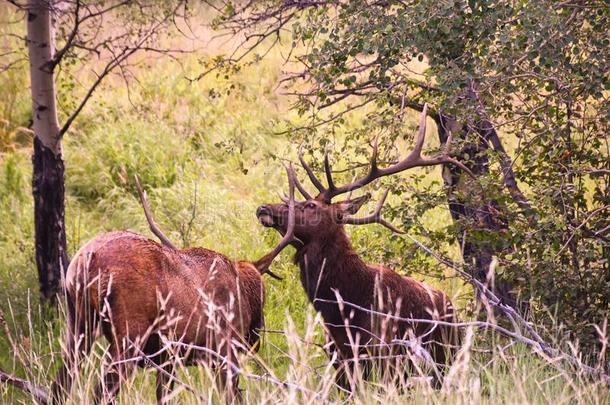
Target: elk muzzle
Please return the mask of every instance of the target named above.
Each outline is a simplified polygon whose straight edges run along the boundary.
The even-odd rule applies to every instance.
[[[258,207],[256,211],[256,215],[261,224],[266,227],[272,227],[276,226],[276,219],[274,215],[272,207],[269,205],[263,205]]]

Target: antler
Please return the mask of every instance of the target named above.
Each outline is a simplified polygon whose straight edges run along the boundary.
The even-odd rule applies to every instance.
[[[308,166],[303,157],[302,150],[303,146],[302,143],[299,147],[298,156],[302,166],[303,166],[313,184],[320,187],[323,189],[325,189],[313,173],[312,169]],[[303,197],[307,200],[311,200],[312,196],[307,192],[303,185],[299,181],[296,175],[294,177],[294,181],[297,188]]]
[[[345,185],[337,187],[332,180],[332,173],[327,155],[325,153],[324,164],[325,173],[328,183],[328,187],[324,187],[320,181],[315,176],[312,170],[305,162],[302,155],[302,148],[299,149],[299,158],[311,181],[319,191],[318,199],[322,199],[329,203],[333,197],[362,187],[381,177],[391,175],[414,167],[429,166],[441,164],[452,164],[458,167],[474,178],[473,173],[463,164],[449,155],[449,148],[452,136],[449,136],[440,155],[430,158],[426,158],[421,156],[423,146],[425,139],[427,110],[428,106],[425,103],[420,116],[419,129],[414,148],[407,157],[397,163],[386,168],[379,168],[377,165],[378,147],[378,136],[375,138],[369,171],[365,176]]]
[[[273,250],[254,263],[254,266],[258,269],[261,274],[267,274],[276,279],[281,280],[282,278],[271,271],[269,267],[278,254],[295,239],[293,235],[295,223],[295,196],[294,198],[295,190],[296,176],[291,163],[286,169],[289,185],[289,197],[286,202],[288,206],[288,220],[286,232],[281,240]]]
[[[392,224],[381,217],[381,211],[389,192],[389,189],[386,189],[376,208],[376,210],[371,214],[367,216],[359,218],[351,217],[345,217],[342,222],[345,224],[360,225],[366,224],[377,223],[382,225],[394,232],[401,234],[406,233],[399,229]]]
[[[163,233],[157,225],[154,220],[150,211],[150,208],[148,204],[147,197],[146,193],[141,186],[138,175],[134,176],[135,183],[144,212],[151,231],[161,242],[165,246],[173,250],[178,250],[167,237]]]
[[[298,156],[301,164],[305,170],[309,178],[312,183],[318,190],[321,194],[327,190],[319,180],[318,180],[310,166],[306,162],[303,157],[303,146],[302,143],[299,147]],[[307,199],[311,199],[311,196],[305,191],[299,183],[299,190],[303,195]]]

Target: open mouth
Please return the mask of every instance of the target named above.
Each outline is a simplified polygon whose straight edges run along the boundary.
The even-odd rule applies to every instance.
[[[256,215],[262,225],[266,227],[273,227],[276,225],[274,219],[272,212],[266,207],[259,207],[256,212]]]

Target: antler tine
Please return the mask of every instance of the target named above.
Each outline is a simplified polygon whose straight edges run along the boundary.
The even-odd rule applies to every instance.
[[[134,178],[135,183],[143,210],[151,231],[161,242],[165,246],[173,250],[178,250],[167,237],[163,233],[157,225],[154,220],[149,207],[146,193],[143,189],[140,183],[138,175],[135,175]]]
[[[361,218],[349,217],[344,218],[343,222],[344,224],[359,225],[375,223],[381,224],[394,232],[401,234],[406,233],[399,229],[392,224],[381,217],[381,211],[389,192],[389,189],[386,189],[375,210],[372,214]]]
[[[307,200],[309,200],[313,199],[312,196],[311,196],[300,182],[298,179],[299,178],[295,175],[294,177],[295,185],[298,190],[303,197]]]
[[[382,133],[378,132],[374,139],[373,148],[373,152],[371,157],[371,161],[368,174],[367,172],[367,177],[374,177],[378,169],[377,165],[378,153],[378,141],[381,134]],[[347,199],[351,199],[352,193],[356,187],[350,189]],[[353,179],[351,184],[355,183],[357,177],[354,175]]]
[[[474,174],[462,163],[453,158],[449,154],[449,150],[450,144],[453,138],[451,132],[449,135],[440,155],[430,158],[421,158],[421,152],[424,144],[425,138],[427,111],[428,105],[424,104],[420,117],[418,134],[415,146],[412,152],[403,160],[395,165],[385,169],[379,169],[380,177],[409,169],[414,167],[431,166],[441,164],[452,164],[458,167],[470,176],[474,178]]]
[[[269,268],[269,267],[277,255],[294,240],[295,212],[294,214],[295,206],[295,183],[296,176],[291,164],[286,168],[289,184],[288,215],[288,220],[286,232],[281,240],[270,253],[267,254],[257,261],[254,264],[261,274],[267,274],[276,279],[281,280],[282,278],[273,273]]]
[[[298,157],[300,162],[303,167],[307,173],[308,176],[313,185],[317,188],[320,193],[325,193],[327,190],[313,172],[311,168],[306,162],[303,157],[303,144],[299,145]]]
[[[368,182],[375,180],[377,178],[393,174],[418,166],[425,165],[426,160],[421,157],[421,154],[425,140],[426,124],[428,106],[426,102],[424,105],[420,115],[419,126],[417,136],[413,150],[409,153],[407,157],[395,164],[387,168],[377,169],[376,172],[370,171],[366,178]],[[431,164],[437,164],[442,162],[430,163]]]
[[[422,158],[421,154],[425,140],[426,124],[428,105],[424,104],[420,117],[419,128],[414,148],[407,157],[395,164],[386,168],[377,168],[378,141],[378,135],[375,140],[370,168],[367,174],[363,177],[343,186],[331,188],[321,193],[328,202],[335,196],[363,187],[378,178],[394,174],[414,167],[427,166],[431,166],[441,164],[452,164],[464,171],[470,176],[474,178],[474,175],[466,166],[449,155],[449,145],[447,144],[440,155],[430,158]]]
[[[324,168],[326,176],[328,187],[327,191],[328,190],[330,191],[335,189],[336,188],[333,181],[332,177],[332,173],[329,161],[328,154],[329,153],[325,153],[324,158]]]

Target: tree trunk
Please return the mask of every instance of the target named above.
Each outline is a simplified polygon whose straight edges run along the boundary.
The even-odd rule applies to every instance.
[[[28,4],[27,25],[27,32],[30,67],[34,138],[32,191],[34,200],[35,234],[35,253],[40,285],[41,299],[53,302],[59,289],[62,275],[68,264],[64,215],[64,168],[57,114],[53,64],[55,31],[52,7],[53,0],[30,0]]]
[[[451,215],[454,221],[459,224],[467,224],[461,227],[460,241],[464,262],[470,267],[472,276],[484,283],[488,283],[493,292],[506,304],[514,306],[515,302],[511,284],[490,273],[491,266],[494,256],[499,253],[493,245],[476,236],[476,232],[497,232],[507,229],[508,225],[499,215],[500,210],[496,201],[484,199],[479,190],[475,190],[463,184],[463,180],[466,176],[460,169],[447,165],[444,169],[443,179],[448,191],[448,203]],[[466,125],[461,129],[455,119],[438,113],[436,118],[440,143],[445,145],[449,130],[455,138],[465,140],[472,131],[477,132],[477,140],[469,143],[461,150],[460,155],[470,157],[462,160],[476,176],[486,176],[489,172],[489,160],[487,152],[489,148],[489,140],[479,131]]]

